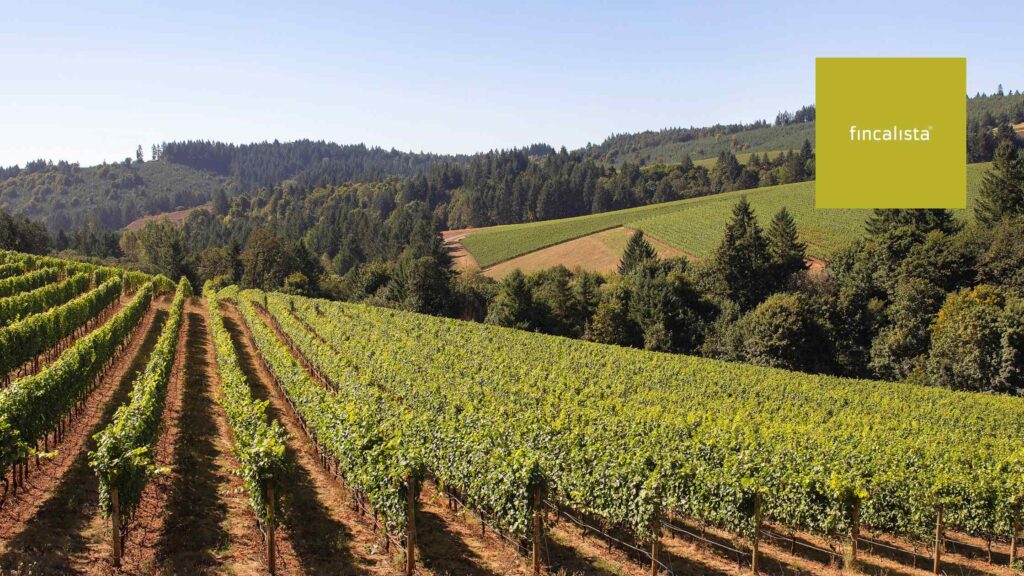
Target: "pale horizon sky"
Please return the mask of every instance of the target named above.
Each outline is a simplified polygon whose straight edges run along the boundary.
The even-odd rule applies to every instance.
[[[616,133],[774,118],[775,113],[813,103],[815,56],[967,56],[969,93],[1024,89],[1024,61],[1017,2],[995,1],[968,7],[952,2],[748,3],[628,2],[413,3],[409,2],[180,2],[169,4],[122,2],[1,2],[0,45],[4,65],[0,77],[0,166],[42,158],[92,164],[124,160],[141,144],[148,160],[152,143],[196,139],[242,143],[305,138],[438,153],[470,153],[542,142],[574,149]]]

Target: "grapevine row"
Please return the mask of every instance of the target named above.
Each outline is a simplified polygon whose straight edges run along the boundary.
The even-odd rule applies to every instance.
[[[84,273],[78,273],[62,281],[27,292],[23,292],[9,297],[0,299],[0,327],[6,326],[12,322],[30,315],[39,313],[64,303],[74,297],[83,293],[90,286],[90,277]]]
[[[32,290],[53,282],[57,281],[60,275],[60,271],[56,268],[45,268],[37,270],[30,271],[19,275],[10,277],[0,280],[0,298],[5,298],[26,291]]]
[[[121,296],[122,284],[120,277],[113,277],[106,281],[95,289],[63,304],[39,314],[32,315],[20,321],[0,329],[0,374],[5,374],[49,350],[59,342],[72,334],[117,300]]]
[[[23,274],[26,270],[25,264],[19,263],[0,263],[0,279],[4,279],[13,276]]]
[[[41,437],[53,430],[75,405],[87,395],[99,377],[107,368],[116,351],[123,346],[131,333],[135,330],[150,304],[153,294],[153,284],[147,284],[137,291],[130,303],[106,324],[80,339],[53,363],[37,374],[17,381],[11,386],[0,393],[0,470],[27,457]]]
[[[313,381],[302,366],[259,317],[252,302],[247,297],[238,297],[240,310],[261,356],[316,444],[329,455],[350,488],[368,500],[390,534],[401,534],[405,531],[407,518],[406,497],[407,481],[417,475],[416,460],[401,443],[395,420],[383,417],[392,412],[384,400],[370,391],[357,388],[339,388],[336,392],[327,389]]]
[[[240,366],[231,337],[224,325],[219,309],[219,302],[209,282],[203,290],[207,294],[211,331],[217,359],[217,366],[223,392],[218,401],[225,411],[235,439],[235,452],[240,464],[240,473],[249,496],[251,506],[263,522],[267,521],[269,508],[266,490],[268,483],[278,482],[285,468],[284,458],[286,434],[277,421],[269,420],[266,410],[268,402],[253,399],[246,377]]]
[[[641,536],[649,534],[658,514],[680,513],[750,535],[755,532],[758,503],[765,517],[795,528],[833,536],[849,533],[857,516],[862,525],[893,533],[924,537],[932,531],[940,508],[948,526],[985,538],[1008,537],[1024,497],[1021,453],[1023,407],[1020,401],[909,386],[804,375],[690,358],[637,352],[373,308],[310,302],[292,298],[299,314],[334,344],[335,365],[346,364],[368,384],[395,392],[407,405],[435,411],[441,427],[445,411],[472,415],[479,427],[491,427],[540,461],[543,478],[556,502],[628,527]],[[287,328],[284,296],[269,296],[269,307]],[[327,374],[341,374],[341,368],[329,369],[327,354],[310,354],[323,360]],[[506,519],[514,527],[523,516]]]
[[[191,295],[191,286],[184,277],[179,282],[167,319],[146,367],[133,384],[130,399],[117,410],[110,424],[95,436],[97,447],[89,456],[89,463],[100,478],[100,505],[105,515],[114,515],[115,525],[122,525],[121,520],[132,517],[148,480],[154,471],[153,450],[159,434],[159,426],[166,398],[166,392],[177,349],[185,299]]]

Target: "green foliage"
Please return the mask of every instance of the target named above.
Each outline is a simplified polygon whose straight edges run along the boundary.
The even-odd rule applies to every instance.
[[[638,230],[633,233],[624,250],[618,268],[619,274],[625,275],[644,262],[657,259],[657,253],[652,245],[644,238],[642,230]]]
[[[444,485],[463,493],[469,503],[512,532],[523,534],[528,526],[530,485],[544,485],[548,499],[646,537],[655,510],[682,514],[748,535],[753,531],[753,495],[760,492],[767,521],[837,537],[849,529],[851,505],[859,500],[863,528],[926,538],[933,530],[935,505],[943,504],[948,528],[979,536],[1005,534],[1024,485],[1018,452],[1024,408],[1022,399],[948,391],[939,388],[817,376],[676,355],[656,354],[383,309],[271,295],[265,296],[272,315],[315,369],[348,393],[374,394],[375,425],[397,428],[403,449],[421,455],[422,465]],[[802,303],[782,294],[771,299],[788,308]]]
[[[246,291],[237,296],[242,314],[260,354],[288,399],[314,438],[344,473],[346,485],[365,495],[389,532],[402,534],[406,525],[405,489],[407,479],[416,479],[420,471],[415,452],[409,451],[392,419],[387,417],[395,412],[378,392],[358,385],[359,376],[353,373],[331,374],[332,381],[337,387],[333,392],[310,378],[305,369],[260,317],[256,310],[257,302],[269,296],[253,291]],[[333,349],[310,335],[294,328],[296,321],[286,312],[275,312],[275,318],[312,363],[336,362],[340,356]],[[275,294],[273,304],[286,305]]]
[[[950,295],[940,309],[931,328],[932,336],[931,352],[927,365],[927,373],[930,384],[960,390],[993,391],[1001,382],[998,376],[1003,367],[1003,335],[1006,300],[1005,295],[993,287],[982,285]],[[1017,305],[1007,308],[1011,311],[1020,311]],[[1015,337],[1009,343],[1018,343]],[[1010,366],[1006,369],[1020,368]]]
[[[769,255],[771,261],[772,277],[777,287],[785,286],[789,278],[794,274],[807,268],[805,261],[806,255],[806,243],[800,241],[795,220],[784,206],[773,218],[765,236]]]
[[[59,270],[55,268],[43,268],[43,269],[28,271],[20,275],[10,277],[0,280],[0,297],[9,297],[27,291],[33,290],[56,281],[59,276]]]
[[[888,323],[872,342],[870,368],[880,377],[891,380],[921,379],[930,344],[930,325],[946,297],[945,291],[928,280],[911,278],[897,285],[891,304],[886,312]]]
[[[31,315],[19,321],[0,329],[0,374],[5,374],[49,350],[64,338],[73,334],[119,298],[122,292],[122,280],[118,277],[112,277],[97,288],[67,302],[38,314]]]
[[[223,186],[224,179],[179,165],[166,162],[134,163],[128,166],[121,164],[105,164],[84,168],[77,165],[61,162],[44,166],[37,170],[23,170],[16,176],[0,180],[0,205],[6,205],[11,212],[36,219],[44,219],[47,227],[52,231],[77,229],[94,222],[107,229],[119,229],[141,216],[164,213],[200,205],[208,201],[214,191]]]
[[[991,169],[985,176],[979,191],[979,196],[975,211],[976,217],[980,224],[992,226],[1005,217],[1024,216],[1024,153],[1016,149],[1009,141],[1003,141],[996,150]]]
[[[487,324],[530,330],[534,329],[538,324],[535,311],[532,292],[527,284],[525,275],[518,269],[514,270],[500,282],[497,293],[489,309],[486,320]]]
[[[5,211],[0,211],[0,250],[12,250],[25,253],[42,254],[48,252],[50,241],[46,228],[40,223],[31,221],[23,217],[13,217]],[[5,182],[0,178],[0,190]],[[0,206],[4,205],[0,201]]]
[[[217,359],[217,368],[223,394],[218,397],[218,403],[225,409],[234,439],[234,452],[240,464],[239,473],[243,480],[252,507],[261,520],[267,520],[268,506],[265,490],[269,482],[280,483],[286,470],[285,455],[286,434],[278,422],[268,419],[267,408],[269,401],[253,399],[247,379],[239,363],[231,337],[225,327],[219,310],[220,304],[216,290],[211,282],[204,284],[203,292],[207,297],[211,331]]]
[[[107,323],[78,340],[54,362],[35,375],[19,380],[0,393],[0,469],[28,455],[42,435],[52,430],[89,391],[95,380],[138,324],[150,304],[153,294],[152,284],[147,284],[138,290],[130,302]]]
[[[108,426],[95,435],[96,450],[89,453],[89,463],[99,478],[99,504],[105,516],[111,514],[111,496],[114,489],[118,492],[121,515],[125,518],[132,518],[149,478],[156,472],[153,452],[159,433],[159,426],[166,399],[166,391],[177,350],[185,300],[191,296],[191,286],[186,278],[180,278],[166,321],[145,369],[133,383],[129,400],[119,407]]]
[[[800,241],[807,243],[807,255],[830,260],[834,253],[854,240],[863,237],[871,210],[819,210],[815,209],[814,182],[799,183],[720,194],[566,219],[501,226],[472,232],[461,242],[484,268],[532,251],[619,226],[643,230],[645,234],[698,257],[705,258],[713,256],[722,238],[722,233],[731,218],[732,209],[741,196],[746,196],[753,209],[762,214],[774,214],[785,207],[799,224]],[[968,204],[973,205],[988,164],[968,165]],[[973,214],[969,211],[954,211],[959,222],[967,221]]]
[[[993,234],[992,241],[980,259],[979,266],[979,273],[982,280],[989,283],[1004,286],[1015,290],[1019,293],[1024,294],[1024,217],[1003,219],[997,226]]]
[[[124,253],[135,261],[146,271],[153,274],[162,274],[171,278],[181,277],[185,270],[185,253],[182,229],[168,219],[149,220],[140,230],[127,232],[121,237],[120,244]]]
[[[812,372],[822,371],[828,366],[831,358],[825,333],[806,295],[781,293],[769,297],[741,319],[737,328],[742,337],[742,355],[744,360],[756,365]]]
[[[90,281],[89,275],[82,273],[78,273],[59,282],[46,285],[31,291],[19,293],[9,297],[0,299],[0,327],[4,327],[12,322],[30,315],[40,313],[64,303],[88,289]]]
[[[715,265],[725,285],[727,297],[737,303],[744,309],[749,309],[761,302],[771,289],[771,279],[772,263],[768,246],[756,217],[746,197],[742,197],[733,209],[732,219],[725,229],[725,233],[715,257]]]

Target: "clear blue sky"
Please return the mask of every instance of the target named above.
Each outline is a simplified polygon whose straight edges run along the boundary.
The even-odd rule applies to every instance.
[[[471,152],[543,142],[575,148],[617,132],[772,118],[777,111],[813,102],[815,56],[967,56],[969,92],[993,92],[999,82],[1012,89],[1024,89],[1024,53],[1019,2],[833,2],[805,3],[774,1],[759,3],[701,2],[545,2],[437,3],[372,0],[360,2],[67,2],[0,2],[0,166],[38,158],[65,159],[88,165],[134,155],[135,147],[171,140],[208,139],[236,142],[309,138],[438,152]]]

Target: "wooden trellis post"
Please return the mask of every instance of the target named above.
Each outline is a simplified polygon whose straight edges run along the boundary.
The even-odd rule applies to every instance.
[[[538,576],[541,574],[541,549],[543,534],[542,510],[543,490],[540,486],[535,486],[533,496],[533,529],[532,552],[533,575]]]
[[[407,507],[406,546],[406,551],[405,576],[412,576],[415,571],[415,545],[416,539],[415,516],[415,503],[416,481],[410,474],[406,479],[407,491],[406,499]]]
[[[1018,545],[1020,525],[1019,517],[1015,516],[1012,521],[1010,553],[1010,565],[1011,569],[1016,567],[1018,556]]]
[[[651,564],[651,576],[657,576],[659,569],[658,559],[660,551],[660,511],[656,510],[652,524]]]
[[[943,509],[940,504],[936,509],[937,515],[935,533],[934,553],[933,572],[935,574],[940,574],[941,562],[941,555],[943,544]]]
[[[759,563],[760,558],[759,547],[759,538],[762,522],[761,499],[761,494],[756,492],[754,503],[754,531],[751,546],[751,573],[755,575],[759,573]]]
[[[267,481],[266,488],[267,512],[267,541],[266,545],[267,555],[267,563],[270,574],[276,574],[276,514],[275,489],[272,481]]]
[[[111,492],[111,517],[113,565],[120,568],[122,554],[120,534],[121,530],[120,521],[120,514],[119,495],[118,491],[115,487]]]
[[[858,549],[860,514],[860,502],[858,498],[853,504],[851,512],[850,543],[849,556],[847,560],[848,568],[856,571],[858,563]]]

